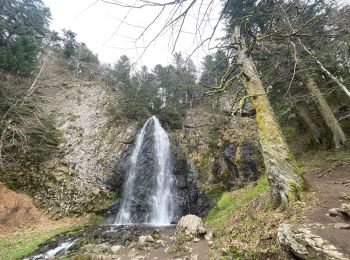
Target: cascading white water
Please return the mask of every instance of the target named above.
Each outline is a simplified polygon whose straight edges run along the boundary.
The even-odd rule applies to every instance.
[[[154,129],[155,149],[157,161],[157,180],[156,191],[153,197],[153,202],[151,223],[163,225],[170,224],[173,212],[172,191],[174,180],[171,170],[171,166],[170,141],[168,135],[165,131],[160,124],[159,120],[154,116],[152,118],[154,121]]]
[[[130,224],[132,223],[131,218],[130,209],[132,197],[132,192],[135,187],[136,169],[137,160],[140,152],[141,145],[143,141],[145,133],[145,129],[148,124],[152,118],[151,118],[146,121],[146,122],[138,135],[137,135],[135,147],[129,160],[130,160],[130,166],[127,177],[123,192],[123,198],[121,206],[117,217],[115,223],[118,224]]]
[[[116,219],[115,224],[141,224],[164,225],[169,225],[172,220],[174,212],[173,197],[173,189],[174,179],[172,171],[170,145],[170,141],[166,132],[162,127],[158,119],[154,116],[147,120],[137,137],[135,147],[129,160],[129,169],[127,175],[127,179],[124,188],[119,212]],[[154,145],[153,150],[152,162],[154,171],[151,176],[148,176],[149,180],[147,184],[154,186],[149,196],[145,196],[141,204],[150,205],[149,210],[143,218],[143,223],[137,223],[137,218],[132,215],[143,205],[135,205],[135,198],[138,194],[137,189],[143,189],[139,185],[138,178],[145,178],[143,170],[143,165],[139,165],[139,159],[142,154],[142,147],[145,139],[146,129],[152,122],[153,128],[152,144]],[[145,185],[144,179],[142,184]]]

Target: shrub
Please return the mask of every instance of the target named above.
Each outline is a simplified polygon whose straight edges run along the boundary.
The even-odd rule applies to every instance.
[[[143,121],[151,116],[151,115],[147,107],[144,103],[140,102],[126,102],[123,107],[122,110],[123,115],[128,118],[134,120]]]
[[[158,117],[163,126],[163,127],[171,129],[181,129],[182,127],[184,116],[184,112],[176,108],[172,107],[164,107],[166,108],[162,108],[158,115]]]
[[[19,37],[14,42],[10,42],[6,47],[0,48],[0,66],[3,70],[18,74],[29,75],[35,68],[36,63],[40,50],[39,43],[35,38],[31,37]]]

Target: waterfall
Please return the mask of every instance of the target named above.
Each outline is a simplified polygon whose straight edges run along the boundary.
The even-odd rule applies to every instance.
[[[154,116],[147,120],[143,127],[137,136],[135,146],[129,159],[126,180],[121,199],[120,209],[114,224],[136,224],[169,225],[173,218],[175,208],[174,204],[173,195],[174,178],[172,174],[172,166],[169,136],[163,128],[157,118]]]

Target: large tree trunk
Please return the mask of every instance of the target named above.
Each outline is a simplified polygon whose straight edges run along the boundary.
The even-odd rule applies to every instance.
[[[320,111],[327,125],[332,132],[333,134],[333,140],[335,147],[335,148],[339,148],[345,144],[346,140],[345,134],[340,126],[333,113],[327,102],[318,87],[314,79],[310,74],[306,74],[305,77],[305,82],[306,86],[309,90],[314,96],[318,104],[319,108]]]
[[[269,182],[272,189],[273,201],[278,205],[286,206],[299,198],[299,192],[302,186],[302,178],[295,161],[294,157],[290,151],[282,133],[258,74],[251,56],[247,56],[247,49],[243,39],[240,35],[240,27],[235,25],[233,34],[231,39],[237,55],[237,61],[243,75],[242,79],[249,96],[251,96],[253,105],[256,110],[256,119],[259,131],[260,141],[263,153],[264,162]]]
[[[315,142],[318,144],[321,144],[322,142],[322,138],[321,133],[318,126],[315,124],[311,116],[309,111],[306,106],[305,103],[301,102],[295,102],[294,105],[298,113],[303,120],[310,132],[313,140]]]
[[[349,98],[350,98],[350,92],[343,83],[334,76],[331,72],[326,69],[323,65],[311,51],[301,42],[300,38],[299,37],[299,42],[303,48],[315,61],[319,66],[322,71],[340,87]]]

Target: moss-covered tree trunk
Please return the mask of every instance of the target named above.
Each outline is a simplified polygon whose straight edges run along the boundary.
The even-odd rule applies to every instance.
[[[289,149],[287,144],[281,131],[278,123],[254,64],[252,57],[248,55],[244,40],[241,36],[239,26],[235,26],[233,34],[231,39],[237,55],[237,62],[243,75],[242,79],[249,96],[251,96],[253,105],[256,110],[256,119],[259,131],[260,142],[262,148],[263,156],[269,182],[272,189],[273,201],[278,205],[286,206],[298,198],[298,194],[302,186],[302,178],[298,171],[295,160]]]
[[[308,109],[305,104],[306,103],[300,102],[295,102],[294,105],[299,115],[303,120],[311,134],[312,138],[315,143],[320,144],[322,143],[322,137],[319,128],[313,120]]]
[[[333,113],[327,102],[318,87],[316,82],[313,77],[309,74],[305,74],[305,82],[306,86],[313,95],[318,103],[319,109],[327,125],[332,132],[333,136],[333,140],[335,148],[339,148],[345,144],[346,140],[345,134],[340,126]]]

